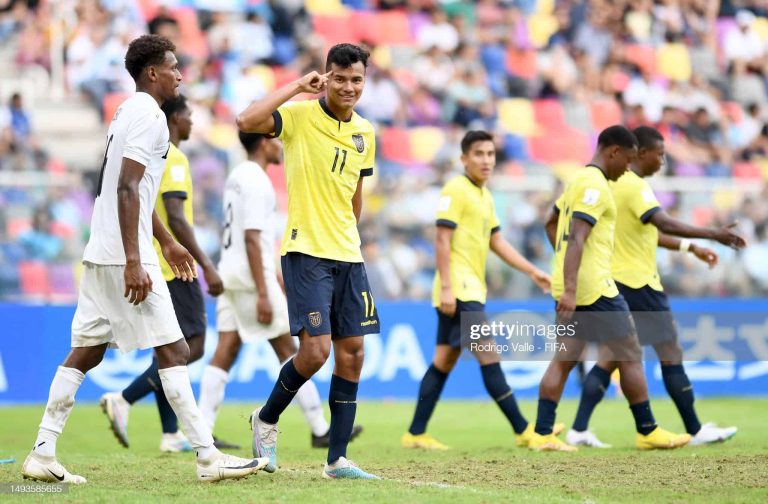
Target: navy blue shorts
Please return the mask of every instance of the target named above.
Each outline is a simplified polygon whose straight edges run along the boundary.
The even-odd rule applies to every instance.
[[[677,328],[671,312],[666,294],[656,290],[646,285],[638,289],[634,289],[623,284],[616,282],[618,288],[632,312],[641,345],[652,345],[677,341]]]
[[[207,320],[203,294],[197,278],[190,282],[183,281],[179,279],[173,279],[167,283],[177,320],[183,335],[187,339],[197,336],[205,335],[207,327]]]
[[[462,312],[479,312],[482,314],[477,316],[484,321],[488,318],[485,313],[485,304],[475,301],[465,301],[457,300],[456,311],[453,317],[449,317],[436,308],[436,311],[438,316],[437,345],[449,345],[453,348],[459,348],[462,346],[461,335],[461,316]]]
[[[603,296],[590,305],[577,306],[571,320],[575,332],[574,337],[586,341],[602,343],[619,340],[634,335],[636,331],[629,308],[620,293],[617,297],[610,298]]]
[[[380,326],[377,312],[363,263],[353,263],[319,258],[296,252],[289,252],[281,258],[281,262],[287,299],[291,334],[296,336],[304,329],[311,336],[331,334],[333,339],[370,334],[380,332]]]

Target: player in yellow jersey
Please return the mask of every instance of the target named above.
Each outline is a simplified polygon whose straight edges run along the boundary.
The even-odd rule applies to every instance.
[[[277,421],[300,387],[326,362],[333,345],[335,364],[329,395],[331,416],[328,458],[322,474],[325,478],[378,479],[346,459],[346,451],[354,423],[359,378],[363,362],[363,335],[379,332],[379,319],[363,263],[357,226],[362,208],[362,180],[373,173],[375,154],[375,137],[372,125],[352,110],[364,90],[368,53],[353,44],[340,44],[330,48],[324,73],[312,72],[253,103],[237,117],[237,125],[242,131],[275,135],[283,141],[288,198],[288,222],[282,242],[281,262],[287,298],[291,333],[300,339],[299,352],[282,367],[278,379],[266,404],[252,413],[253,451],[272,460],[266,470],[273,473],[277,468]],[[288,102],[301,93],[317,94],[325,91],[325,96],[319,99]]]
[[[178,147],[181,142],[189,139],[192,125],[191,111],[184,95],[165,101],[161,108],[166,117],[170,138],[170,144],[155,206],[157,215],[175,239],[185,247],[202,267],[210,294],[217,297],[223,290],[222,282],[213,263],[196,242],[193,227],[193,188],[189,162],[186,156]],[[161,420],[163,434],[160,446],[161,451],[168,452],[190,451],[192,447],[178,428],[177,419],[163,391],[159,377],[158,361],[155,357],[150,367],[121,392],[103,394],[101,401],[102,407],[119,442],[125,447],[129,446],[127,431],[130,406],[150,393],[154,391]],[[196,278],[191,282],[179,280],[163,257],[158,240],[154,239],[154,246],[157,252],[163,277],[167,283],[177,320],[189,347],[189,364],[202,357],[207,323],[202,290]],[[219,449],[223,446],[215,443]]]
[[[432,300],[438,315],[437,343],[433,361],[421,381],[416,409],[410,428],[402,437],[401,444],[406,448],[443,449],[448,448],[426,433],[427,424],[436,406],[448,375],[454,368],[462,349],[461,318],[469,313],[485,322],[486,280],[486,260],[489,249],[511,266],[527,275],[545,292],[549,292],[551,279],[548,274],[538,269],[515,250],[502,236],[492,196],[486,185],[492,174],[496,161],[493,137],[485,131],[469,131],[461,141],[461,160],[466,173],[449,181],[442,189],[437,215],[436,254],[437,271],[434,280]],[[484,384],[490,396],[495,400],[516,433],[518,446],[526,446],[534,428],[520,412],[512,391],[507,383],[500,365],[500,356],[496,351],[478,349],[473,352],[479,363]]]
[[[690,445],[700,445],[723,441],[736,434],[736,427],[721,428],[711,423],[701,424],[695,411],[693,390],[682,364],[683,353],[677,339],[677,330],[658,273],[656,257],[657,246],[692,253],[712,267],[718,262],[716,252],[691,243],[689,238],[706,238],[736,248],[745,247],[744,239],[732,231],[733,226],[717,228],[706,228],[689,225],[673,218],[662,209],[646,179],[660,170],[665,161],[664,137],[655,129],[643,126],[633,131],[639,142],[638,156],[629,170],[614,183],[612,188],[617,210],[615,245],[612,261],[612,274],[633,315],[641,345],[652,345],[661,363],[661,372],[666,389],[675,404],[692,439]],[[607,448],[588,428],[589,418],[610,384],[610,376],[616,366],[611,361],[599,361],[586,376],[576,419],[566,438],[568,444]],[[672,236],[684,237],[680,241]]]
[[[529,443],[531,449],[546,451],[576,451],[553,434],[556,409],[569,373],[579,359],[587,341],[598,342],[603,358],[614,361],[621,372],[621,384],[635,419],[637,434],[636,444],[640,448],[675,448],[685,445],[690,439],[689,435],[675,435],[657,426],[651,410],[642,363],[642,353],[627,303],[620,294],[612,277],[611,267],[616,219],[616,206],[608,183],[622,176],[637,153],[637,138],[624,126],[611,126],[599,134],[597,150],[590,163],[573,177],[558,200],[546,226],[548,238],[555,249],[555,266],[551,290],[557,303],[557,323],[567,325],[569,336],[558,337],[556,353],[541,381],[536,426]]]

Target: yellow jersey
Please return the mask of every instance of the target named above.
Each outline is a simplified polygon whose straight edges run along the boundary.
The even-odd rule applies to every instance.
[[[464,174],[447,182],[442,190],[438,206],[436,225],[455,229],[451,239],[450,260],[450,273],[452,290],[457,299],[463,301],[474,301],[485,303],[487,294],[486,276],[486,262],[492,234],[500,230],[500,223],[495,211],[494,201],[488,188],[478,186]],[[439,306],[441,286],[440,275],[436,272],[433,283],[433,306]]]
[[[298,252],[320,258],[358,263],[363,262],[356,219],[353,211],[352,200],[360,177],[373,175],[375,152],[375,136],[372,124],[354,112],[348,121],[340,121],[326,105],[324,99],[286,103],[273,113],[275,124],[274,135],[283,141],[288,199],[288,218],[280,255],[290,252]]]
[[[658,245],[658,229],[652,224],[648,224],[651,217],[661,209],[660,205],[652,189],[647,181],[630,170],[620,177],[616,182],[611,184],[617,211],[614,254],[612,260],[612,273],[615,280],[634,289],[638,289],[647,285],[658,291],[663,291],[657,267],[656,253]]]
[[[184,200],[183,209],[186,220],[192,227],[193,223],[193,191],[191,173],[188,158],[171,142],[157,197],[155,204],[155,209],[160,219],[171,234],[176,239],[175,235],[168,224],[168,217],[164,202],[165,198],[180,198]],[[163,277],[167,281],[173,280],[175,275],[162,254],[159,242],[153,238],[153,243],[158,256]]]
[[[589,165],[579,171],[567,185],[564,192],[557,201],[555,207],[559,211],[556,238],[554,271],[552,277],[552,295],[558,301],[564,290],[564,262],[573,218],[579,218],[592,225],[592,229],[585,242],[577,279],[576,306],[590,305],[603,296],[615,298],[619,293],[612,276],[611,267],[616,221],[616,207],[607,178],[599,168]]]

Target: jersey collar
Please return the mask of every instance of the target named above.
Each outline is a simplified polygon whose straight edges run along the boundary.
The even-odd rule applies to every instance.
[[[318,102],[323,111],[331,118],[336,121],[340,123],[342,122],[347,123],[351,122],[352,116],[347,120],[343,121],[338,118],[331,110],[328,106],[326,102],[325,97],[318,99]]]
[[[604,176],[607,181],[608,179],[607,175],[602,168],[597,165],[593,164],[587,164],[586,167],[590,167],[598,169],[603,176]]]

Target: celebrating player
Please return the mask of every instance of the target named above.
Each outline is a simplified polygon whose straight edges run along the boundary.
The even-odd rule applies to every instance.
[[[357,226],[362,208],[363,177],[372,175],[375,156],[375,138],[372,125],[352,110],[363,92],[368,53],[352,44],[340,44],[331,48],[327,56],[325,73],[311,72],[250,105],[236,120],[241,131],[271,134],[283,140],[288,197],[288,222],[281,249],[281,262],[287,297],[291,334],[300,337],[299,352],[284,365],[267,403],[251,415],[254,453],[271,458],[266,470],[271,472],[277,469],[277,423],[280,416],[301,387],[326,362],[333,344],[335,363],[329,394],[331,417],[328,457],[322,475],[328,478],[376,479],[345,458],[354,423],[359,377],[363,362],[363,335],[379,332],[379,320],[363,263]],[[285,103],[300,93],[320,93],[326,90],[325,98]]]
[[[535,431],[529,443],[531,449],[543,451],[576,451],[575,447],[568,445],[553,434],[556,411],[567,376],[578,360],[588,340],[600,343],[599,349],[621,370],[621,384],[635,419],[637,432],[636,447],[643,449],[681,447],[690,440],[690,434],[676,435],[658,427],[652,414],[641,359],[642,353],[627,304],[619,292],[610,272],[616,221],[616,208],[608,181],[615,181],[624,173],[637,152],[637,138],[624,126],[612,126],[599,133],[597,150],[590,163],[576,174],[558,200],[546,226],[548,237],[555,250],[555,267],[551,291],[557,302],[558,324],[568,324],[575,337],[557,337],[558,349],[540,382],[538,411]]]
[[[214,447],[212,436],[195,403],[186,365],[190,351],[173,313],[173,305],[152,244],[152,235],[158,240],[162,254],[177,278],[191,282],[195,276],[193,258],[185,248],[174,241],[153,209],[170,146],[168,126],[160,105],[176,97],[181,78],[173,44],[163,36],[147,35],[132,41],[126,54],[125,66],[136,83],[137,93],[118,108],[108,130],[106,150],[99,180],[91,225],[91,235],[84,252],[84,268],[77,307],[72,324],[72,350],[54,375],[46,408],[33,449],[24,462],[22,473],[24,477],[44,481],[83,484],[87,479],[70,473],[56,459],[55,446],[74,404],[74,397],[87,372],[100,363],[108,346],[115,343],[124,353],[136,349],[154,348],[157,355],[162,388],[197,455],[197,477],[204,482],[243,477],[256,472],[268,463],[267,459],[245,459],[221,453]]]
[[[492,135],[484,131],[469,131],[462,140],[461,145],[465,174],[452,179],[443,187],[437,215],[436,257],[437,271],[434,279],[432,301],[437,310],[438,320],[437,343],[434,358],[421,382],[416,410],[409,431],[402,436],[401,445],[406,448],[446,449],[447,447],[426,433],[426,427],[438,401],[448,375],[455,365],[462,351],[461,330],[462,313],[475,312],[483,321],[487,288],[485,280],[486,260],[489,248],[509,265],[526,274],[546,293],[551,288],[549,275],[535,267],[514,249],[502,236],[491,193],[485,186],[493,171],[496,160]],[[473,352],[479,363],[485,387],[489,394],[497,403],[517,435],[517,446],[527,446],[534,427],[522,415],[501,368],[499,354],[491,350]]]
[[[155,207],[156,214],[178,242],[187,248],[203,269],[210,294],[216,296],[223,292],[222,282],[212,262],[202,250],[195,239],[193,227],[193,188],[188,158],[178,147],[181,141],[189,140],[192,125],[191,112],[183,95],[164,102],[161,108],[167,120],[170,136],[170,146]],[[188,440],[179,432],[177,419],[163,392],[158,370],[158,359],[154,358],[150,367],[121,392],[103,394],[101,405],[119,442],[125,447],[129,446],[127,430],[130,406],[154,390],[161,421],[163,433],[159,450],[167,452],[191,451]],[[167,262],[163,258],[159,243],[156,239],[154,245],[159,257],[162,276],[167,283],[177,320],[189,347],[188,364],[196,361],[203,356],[205,334],[207,325],[203,294],[197,279],[187,282],[177,279]]]
[[[280,362],[284,363],[298,351],[289,330],[289,320],[286,300],[277,279],[274,252],[275,237],[274,232],[276,198],[273,185],[266,173],[267,165],[281,162],[282,147],[279,140],[269,138],[262,134],[239,132],[240,141],[247,153],[248,159],[234,168],[226,180],[223,202],[225,219],[220,266],[222,277],[227,290],[217,301],[217,323],[219,338],[215,354],[203,372],[199,406],[209,426],[213,430],[218,409],[223,400],[229,371],[238,355],[243,341],[248,342],[264,339],[269,341]],[[308,380],[297,392],[296,398],[312,431],[312,447],[328,447],[330,429],[325,419],[317,388],[312,380]],[[351,436],[355,437],[362,429],[356,425]]]
[[[633,130],[639,144],[638,155],[631,168],[614,183],[612,189],[616,205],[615,247],[612,259],[612,274],[619,291],[632,311],[640,343],[644,345],[652,345],[661,363],[661,372],[666,389],[679,411],[688,433],[692,436],[691,445],[708,444],[728,439],[736,434],[736,427],[720,428],[711,423],[701,424],[695,411],[693,390],[682,363],[682,350],[677,339],[677,330],[658,273],[656,257],[657,244],[673,250],[689,251],[714,267],[718,256],[711,250],[692,244],[688,238],[707,238],[735,248],[745,247],[744,239],[732,231],[733,225],[714,229],[691,226],[673,218],[662,209],[645,177],[654,175],[664,165],[665,153],[663,136],[655,129],[643,126]],[[610,384],[610,376],[616,366],[611,361],[600,361],[587,373],[575,422],[565,439],[569,444],[597,447],[607,447],[588,428],[589,418]],[[679,240],[666,235],[685,237]]]

